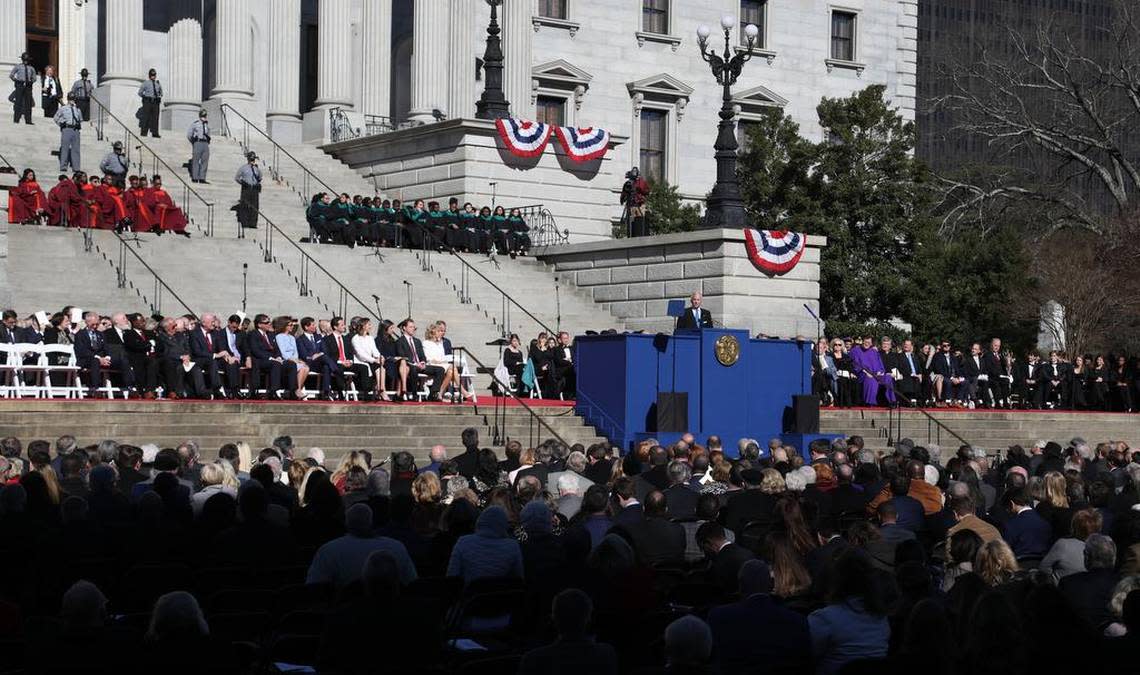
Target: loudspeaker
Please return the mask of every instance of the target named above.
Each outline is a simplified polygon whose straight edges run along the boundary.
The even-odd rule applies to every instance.
[[[819,400],[815,395],[794,395],[793,400],[793,424],[792,433],[803,434],[818,434],[820,423]]]
[[[657,404],[657,432],[684,432],[688,430],[688,392],[664,392],[658,393]]]

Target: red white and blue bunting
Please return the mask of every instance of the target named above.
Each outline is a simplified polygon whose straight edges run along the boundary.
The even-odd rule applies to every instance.
[[[585,162],[603,157],[607,153],[610,137],[609,131],[598,128],[592,128],[556,127],[555,132],[568,157],[575,162]]]
[[[527,158],[538,156],[544,151],[553,130],[551,126],[547,124],[515,118],[499,118],[495,122],[499,135],[509,151],[515,156]]]
[[[806,234],[775,230],[758,230],[749,228],[744,230],[745,236],[745,244],[749,257],[755,266],[768,275],[783,275],[795,267],[802,256],[806,243]]]

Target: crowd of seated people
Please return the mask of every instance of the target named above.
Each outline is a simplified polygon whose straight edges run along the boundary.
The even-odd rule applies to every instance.
[[[529,228],[519,209],[513,207],[509,213],[501,206],[476,208],[469,201],[461,207],[457,198],[450,199],[446,210],[441,210],[439,202],[417,199],[411,204],[402,204],[400,200],[394,200],[324,193],[319,193],[312,196],[306,215],[313,239],[323,243],[385,247],[424,248],[482,253],[496,252],[513,257],[526,254],[530,247]]]
[[[68,306],[49,316],[41,312],[20,320],[15,310],[5,310],[0,328],[0,343],[15,345],[11,364],[36,365],[41,355],[19,349],[19,345],[69,345],[74,356],[81,389],[92,397],[115,395],[108,382],[129,398],[201,399],[342,400],[348,398],[361,401],[470,400],[473,384],[465,358],[454,350],[444,321],[433,321],[420,339],[413,318],[394,323],[385,319],[378,327],[367,317],[320,319],[280,316],[232,314],[223,325],[217,315],[167,317],[121,312],[106,316]],[[48,372],[53,387],[67,387],[68,371]],[[67,366],[68,354],[44,354],[49,366]],[[30,369],[22,375],[26,378],[41,370]]]
[[[109,174],[102,181],[96,176],[89,177],[83,172],[76,172],[71,176],[59,174],[57,184],[45,193],[32,169],[25,169],[16,187],[9,191],[8,221],[14,224],[45,224],[55,226],[103,229],[119,232],[151,232],[157,235],[170,232],[188,237],[186,216],[163,187],[162,176],[155,173],[149,180],[145,175],[130,175],[128,186],[121,190]]]
[[[1088,410],[1134,412],[1140,392],[1140,360],[1119,354],[1069,355],[1061,351],[1050,351],[1046,358],[1032,349],[1021,359],[1002,347],[1001,339],[993,338],[985,348],[982,343],[972,343],[965,354],[946,340],[917,348],[909,338],[897,346],[884,335],[876,348],[873,337],[820,339],[812,356],[813,392],[825,406],[898,405],[971,408]]]
[[[422,467],[402,450],[377,463],[371,452],[354,451],[329,466],[319,447],[301,455],[287,436],[256,453],[243,441],[208,452],[192,440],[164,449],[105,441],[85,447],[70,435],[54,441],[0,438],[0,568],[9,583],[0,586],[5,666],[31,672],[276,672],[298,666],[333,673],[390,672],[575,672],[702,673],[893,673],[928,668],[947,674],[1132,673],[1140,640],[1140,476],[1139,458],[1126,443],[1041,442],[1028,451],[1014,445],[1003,457],[964,445],[952,458],[903,438],[888,453],[869,450],[860,438],[812,441],[805,456],[775,438],[765,446],[744,438],[728,453],[715,435],[700,443],[689,434],[665,448],[650,438],[622,457],[605,442],[587,447],[546,441],[531,449],[511,440],[501,453],[481,446],[477,429],[468,428],[458,454],[436,445]]]

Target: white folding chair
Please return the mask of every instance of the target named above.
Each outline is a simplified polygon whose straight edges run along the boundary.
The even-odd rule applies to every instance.
[[[20,396],[22,387],[21,381],[23,365],[18,345],[10,344],[0,344],[0,396],[7,398]]]
[[[30,395],[36,398],[46,397],[47,391],[45,384],[43,352],[44,345],[37,344],[16,345],[21,353],[19,357],[22,364],[18,388],[16,395],[20,397]],[[33,363],[27,362],[34,359]]]
[[[471,393],[471,401],[476,404],[478,403],[477,392],[474,385],[474,379],[475,375],[469,369],[468,361],[465,356],[465,350],[461,347],[456,347],[453,351],[454,358],[459,364],[458,368],[461,390],[465,388]]]
[[[86,393],[78,379],[79,368],[76,363],[73,346],[65,344],[46,344],[41,346],[38,367],[41,372],[42,382],[46,398],[53,398],[61,394],[66,398],[82,399]],[[66,355],[66,361],[60,365],[51,365],[51,359],[53,355]],[[53,374],[61,374],[65,383],[61,386],[57,386],[52,379]]]

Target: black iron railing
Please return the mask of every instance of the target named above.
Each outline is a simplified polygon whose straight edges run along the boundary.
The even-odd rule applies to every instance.
[[[214,203],[201,195],[187,182],[180,172],[166,162],[144,142],[142,138],[116,116],[97,98],[90,99],[96,106],[92,122],[99,140],[118,140],[122,141],[129,164],[137,166],[140,174],[158,174],[161,167],[167,190],[171,187],[170,180],[176,180],[181,186],[181,191],[175,190],[172,196],[181,208],[189,223],[205,236],[214,236]],[[176,199],[180,192],[181,199]]]
[[[360,129],[353,127],[350,119],[346,113],[339,107],[334,107],[329,110],[330,124],[330,136],[333,143],[349,140],[360,137],[361,133]]]

